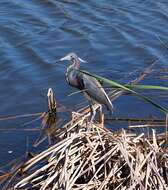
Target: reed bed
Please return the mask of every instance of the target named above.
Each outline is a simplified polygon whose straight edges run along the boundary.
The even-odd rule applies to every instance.
[[[162,147],[165,143],[164,137],[158,141],[154,129],[151,138],[146,138],[144,133],[137,135],[133,133],[129,133],[124,130],[114,133],[103,127],[103,122],[90,123],[88,119],[90,112],[86,108],[84,115],[76,113],[74,113],[71,121],[55,132],[55,141],[52,146],[51,146],[26,162],[22,168],[22,176],[15,185],[14,189],[28,189],[53,190],[57,189],[74,190],[95,190],[128,189],[135,189],[139,190],[144,189],[168,189],[168,149]],[[94,109],[100,110],[99,105]]]
[[[93,105],[97,113],[94,123],[90,123],[91,112],[88,106],[82,108],[76,112],[72,112],[72,118],[65,124],[58,127],[57,106],[52,88],[50,88],[47,95],[48,101],[48,112],[37,113],[42,120],[40,138],[38,138],[33,147],[39,146],[44,140],[48,139],[48,147],[44,150],[35,154],[29,152],[26,161],[18,161],[12,168],[10,172],[0,176],[0,181],[6,182],[2,189],[38,190],[125,190],[127,189],[132,190],[152,190],[156,189],[163,190],[168,190],[168,158],[167,133],[168,119],[164,120],[153,119],[117,118],[104,118],[101,105]],[[123,129],[113,132],[105,127],[104,122],[118,121],[134,122],[128,126],[128,130]],[[114,90],[109,94],[112,101],[124,94],[130,93],[123,90]],[[153,65],[149,67],[137,78],[130,83],[136,84],[150,73]],[[153,134],[137,133],[134,130],[138,128],[146,128],[151,130]],[[160,128],[166,129],[164,134],[157,134],[153,128]],[[43,137],[43,132],[46,135]],[[0,118],[4,120],[5,118]]]

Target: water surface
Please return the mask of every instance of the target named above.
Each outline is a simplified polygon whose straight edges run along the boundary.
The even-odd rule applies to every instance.
[[[43,1],[41,0],[32,1],[14,0],[0,0],[0,7],[0,100],[1,104],[0,109],[0,116],[31,113],[44,111],[47,109],[46,98],[47,88],[52,87],[56,95],[57,101],[70,109],[74,109],[73,105],[85,101],[82,95],[67,96],[76,90],[67,85],[65,81],[65,72],[67,63],[54,66],[53,63],[59,58],[70,52],[75,52],[82,58],[89,62],[81,65],[85,69],[97,74],[108,77],[118,82],[126,83],[135,78],[137,74],[150,64],[154,59],[159,58],[154,72],[142,82],[144,84],[167,85],[167,80],[158,80],[158,76],[162,76],[161,70],[167,67],[167,51],[161,44],[157,37],[158,36],[167,41],[168,31],[168,6],[167,1],[139,0],[121,0],[109,1],[101,0],[97,1],[67,0],[62,1],[50,0]],[[0,131],[0,164],[3,165],[14,158],[22,155],[27,150],[26,143],[27,141],[30,147],[34,139],[39,134],[34,132],[12,131]],[[114,115],[126,117],[148,117],[152,115],[161,119],[164,115],[151,106],[145,104],[136,98],[125,96],[118,99],[114,102]],[[21,125],[31,119],[20,119],[10,121],[0,122],[0,128],[25,128]],[[153,98],[167,106],[166,98],[158,100],[158,96]],[[38,127],[40,123],[36,122],[26,127]],[[12,150],[12,154],[7,153]]]

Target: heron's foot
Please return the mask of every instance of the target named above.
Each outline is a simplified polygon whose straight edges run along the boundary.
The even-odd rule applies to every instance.
[[[92,128],[93,128],[95,115],[92,111],[91,114],[92,114],[90,119],[87,124],[87,132],[91,132]],[[95,113],[96,113],[96,112],[95,111]]]
[[[85,121],[85,130],[86,132],[90,132],[91,130],[92,125],[91,124],[89,119],[87,118]]]
[[[90,133],[92,130],[93,124],[94,123],[89,121],[87,125],[86,132]]]

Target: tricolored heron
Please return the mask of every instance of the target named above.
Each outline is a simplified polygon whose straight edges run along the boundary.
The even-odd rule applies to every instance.
[[[108,110],[112,113],[113,107],[113,106],[108,96],[103,88],[97,79],[93,77],[83,73],[79,71],[80,67],[80,62],[87,62],[82,59],[78,57],[75,53],[69,53],[64,57],[59,60],[59,61],[63,61],[67,60],[71,62],[71,64],[67,69],[66,75],[66,79],[69,84],[70,85],[79,89],[80,90],[82,90],[87,98],[91,103],[91,108],[92,114],[91,121],[93,120],[96,113],[95,112],[94,108],[92,107],[93,103],[97,103],[103,105],[105,105]]]

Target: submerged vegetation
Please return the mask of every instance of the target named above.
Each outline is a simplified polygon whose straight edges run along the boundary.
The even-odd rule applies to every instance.
[[[58,109],[52,89],[50,88],[47,95],[48,99],[48,112],[33,114],[40,116],[37,118],[42,120],[40,136],[33,145],[37,147],[48,138],[48,147],[39,152],[36,147],[36,153],[28,152],[23,159],[13,161],[8,167],[11,170],[6,174],[1,167],[1,174],[0,178],[2,189],[22,189],[26,190],[31,189],[52,190],[56,189],[93,190],[109,190],[113,189],[118,190],[130,189],[135,189],[139,190],[144,189],[168,189],[168,150],[167,145],[168,139],[167,126],[168,128],[167,108],[155,102],[151,99],[133,90],[136,89],[150,89],[167,90],[167,87],[140,85],[137,84],[152,71],[153,63],[136,79],[129,84],[122,85],[98,76],[92,75],[102,82],[106,82],[112,87],[116,89],[109,93],[109,95],[112,101],[122,95],[130,93],[139,97],[151,104],[164,113],[166,117],[162,119],[112,118],[105,118],[100,105],[93,105],[97,113],[94,123],[90,122],[91,111],[88,106],[81,108],[75,112],[72,112],[72,117],[70,121],[60,126],[57,114]],[[105,127],[107,120],[112,125],[112,121],[129,121],[128,131],[123,129],[113,132]],[[140,128],[148,129],[149,133],[140,133],[136,131]],[[162,128],[166,132],[158,134],[154,128]],[[25,117],[33,115],[25,115],[20,117]],[[5,119],[11,119],[9,117]],[[11,117],[13,120],[15,117]]]

